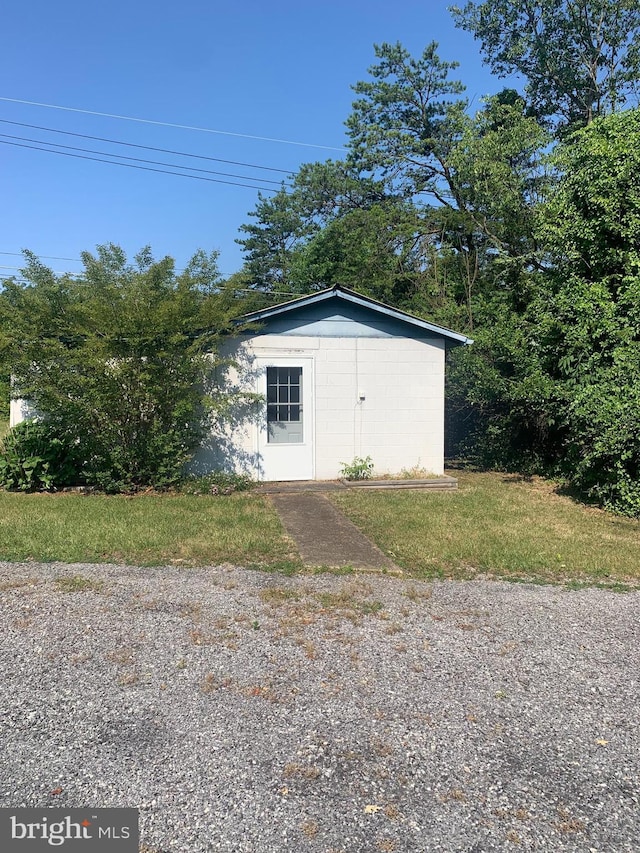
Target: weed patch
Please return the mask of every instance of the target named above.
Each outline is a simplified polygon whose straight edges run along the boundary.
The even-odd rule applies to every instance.
[[[262,602],[272,606],[277,607],[291,600],[299,600],[300,594],[294,590],[282,587],[270,587],[260,590],[258,595]]]
[[[104,588],[104,582],[77,575],[73,576],[55,578],[55,583],[59,591],[67,593],[84,592],[90,591],[95,592],[102,592]]]

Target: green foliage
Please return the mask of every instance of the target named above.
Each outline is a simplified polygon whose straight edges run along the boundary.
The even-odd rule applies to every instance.
[[[447,77],[456,64],[441,61],[433,43],[416,60],[400,45],[383,44],[375,49],[379,62],[370,69],[372,79],[355,85],[358,96],[348,122],[351,144],[346,163],[309,164],[300,170],[289,193],[261,203],[251,215],[258,221],[241,229],[251,236],[239,241],[247,251],[244,273],[249,287],[266,290],[285,285],[294,292],[307,292],[337,284],[347,285],[373,297],[449,326],[473,328],[475,294],[486,287],[520,288],[523,268],[536,261],[532,209],[544,191],[546,180],[540,153],[548,141],[545,132],[526,114],[522,100],[510,90],[491,100],[475,117],[467,116],[462,84]]]
[[[292,187],[284,189],[269,199],[260,198],[256,208],[249,215],[254,221],[239,227],[245,236],[237,240],[245,251],[245,264],[241,275],[245,286],[263,292],[275,291],[306,292],[333,284],[326,279],[327,271],[305,257],[306,248],[323,229],[351,211],[364,210],[384,199],[384,191],[375,181],[363,179],[349,164],[338,162],[304,164],[295,176]]]
[[[448,79],[450,71],[458,67],[458,62],[445,62],[437,55],[437,43],[431,42],[417,60],[401,45],[385,43],[373,46],[379,63],[368,68],[372,80],[359,82],[353,87],[359,98],[354,102],[352,113],[346,122],[350,138],[350,157],[363,171],[374,172],[379,169],[386,176],[394,175],[404,193],[431,192],[445,205],[450,182],[446,161],[448,152],[461,134],[468,120],[466,113],[467,101],[460,97],[465,87],[458,81]]]
[[[623,362],[615,365],[611,370],[598,374],[597,381],[580,388],[573,399],[570,412],[571,436],[566,463],[567,474],[573,485],[606,508],[631,516],[640,517],[640,346],[635,346],[626,356]]]
[[[57,425],[45,420],[31,420],[20,423],[5,436],[0,447],[0,484],[4,489],[24,491],[51,490],[77,483],[82,463],[78,447],[70,436],[60,431]]]
[[[356,457],[349,463],[340,463],[342,466],[340,473],[343,478],[349,480],[363,480],[370,479],[372,475],[374,466],[373,462],[370,456],[365,457]]]
[[[493,72],[500,77],[518,73],[527,80],[526,93],[535,114],[541,117],[556,117],[564,126],[573,128],[586,125],[596,117],[620,108],[633,93],[640,73],[640,3],[636,0],[507,0],[487,0],[479,3],[468,2],[462,9],[454,6],[451,10],[458,26],[471,32],[480,43],[483,56]]]
[[[524,101],[514,90],[506,89],[497,95],[487,99],[485,105],[465,127],[460,139],[449,154],[448,164],[458,195],[460,208],[467,213],[467,227],[474,236],[476,245],[488,249],[499,264],[513,263],[520,257],[528,266],[536,262],[534,236],[536,220],[534,209],[545,198],[550,183],[543,152],[549,141],[549,136],[536,120],[527,114]]]
[[[634,109],[596,121],[587,129],[575,135],[556,151],[556,163],[563,176],[561,184],[545,211],[545,238],[550,244],[559,263],[587,280],[602,282],[616,298],[624,276],[635,270],[638,260],[638,242],[640,235],[640,189],[637,178],[640,167],[640,154],[637,143],[640,136],[640,110]],[[633,306],[633,296],[627,306]]]
[[[72,439],[82,456],[80,480],[109,492],[125,491],[150,485],[160,489],[178,481],[199,440],[213,400],[210,359],[236,308],[219,285],[215,255],[196,254],[181,274],[176,274],[171,257],[155,262],[148,249],[141,251],[131,266],[119,246],[98,246],[97,254],[83,253],[84,272],[80,277],[57,276],[29,252],[23,274],[27,283],[7,282],[0,298],[0,316],[3,332],[0,341],[2,360],[11,360],[15,395],[29,399],[55,429]]]
[[[545,210],[544,230],[554,264],[547,277],[548,288],[535,307],[539,322],[539,351],[542,365],[557,387],[563,389],[565,404],[562,412],[567,428],[559,465],[574,486],[607,507],[630,515],[640,515],[640,418],[638,414],[640,358],[640,194],[635,177],[640,165],[640,111],[634,110],[594,121],[558,152],[557,161],[564,174],[557,191]]]
[[[483,319],[476,331],[474,347],[457,349],[449,356],[447,414],[448,454],[465,458],[483,467],[538,473],[554,471],[566,429],[566,419],[562,417],[563,407],[562,391],[540,366],[537,351],[530,346],[535,334],[535,326],[526,325],[513,311],[493,308],[494,325],[490,327]]]
[[[287,290],[295,287],[291,271],[291,256],[296,247],[302,243],[318,229],[311,219],[307,216],[298,196],[289,192],[284,187],[276,194],[267,200],[261,196],[254,212],[248,214],[257,221],[240,226],[240,231],[248,235],[236,241],[242,245],[247,256],[245,270],[249,277],[252,286],[264,290]]]
[[[10,398],[10,376],[8,368],[7,371],[4,375],[0,372],[0,420],[9,420],[10,408],[9,410]]]
[[[294,260],[299,284],[310,291],[320,283],[328,287],[338,284],[353,288],[366,295],[407,310],[413,310],[418,292],[432,292],[431,280],[424,270],[424,245],[415,237],[423,227],[416,209],[409,203],[391,199],[386,202],[364,209],[357,208],[330,222],[302,248],[298,252]]]

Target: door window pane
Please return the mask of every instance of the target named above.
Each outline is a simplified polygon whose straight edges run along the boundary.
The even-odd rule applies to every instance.
[[[302,390],[302,367],[267,367],[267,415],[268,443],[299,443],[303,441]]]

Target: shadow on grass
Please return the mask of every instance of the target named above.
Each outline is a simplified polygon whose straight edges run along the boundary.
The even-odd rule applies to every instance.
[[[457,471],[473,473],[498,474],[502,476],[502,483],[516,483],[535,484],[537,480],[541,479],[552,485],[551,491],[556,495],[567,498],[576,504],[584,507],[603,510],[599,501],[562,478],[555,478],[541,471],[524,470],[516,468],[502,468],[483,464],[467,459],[445,459],[445,467],[447,471]],[[625,517],[613,513],[609,513],[617,517]]]
[[[456,471],[474,473],[497,474],[501,474],[505,477],[505,482],[532,482],[537,474],[530,471],[525,471],[517,469],[503,468],[488,465],[484,465],[472,460],[455,458],[457,459],[445,459],[445,473]]]

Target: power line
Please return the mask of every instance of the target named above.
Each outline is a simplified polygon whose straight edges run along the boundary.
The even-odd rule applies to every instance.
[[[275,172],[291,175],[293,171],[255,164],[229,160],[174,150],[116,140],[90,135],[77,133],[51,128],[3,119],[0,119],[1,123],[41,130],[76,137],[147,150],[210,161]]]
[[[15,270],[21,273],[26,267],[22,267],[8,266],[0,265],[0,270]],[[50,270],[55,275],[79,275],[79,273],[71,273],[68,271]]]
[[[64,257],[56,256],[51,256],[37,255],[37,257],[42,257],[42,258],[58,260],[74,261],[81,262],[81,259]],[[18,252],[0,251],[0,255],[6,255],[10,256],[23,257],[23,252]]]
[[[270,187],[259,186],[212,178],[208,178],[203,176],[177,172],[137,165],[132,163],[124,163],[78,154],[74,154],[64,151],[58,151],[17,142],[9,142],[4,140],[0,140],[0,144],[8,145],[70,157],[93,161],[106,163],[112,165],[153,172],[171,175],[198,180],[248,188],[273,193],[277,192],[274,188]]]
[[[323,145],[247,134],[200,127],[134,117],[63,106],[5,97],[0,96],[0,101],[10,102],[79,113],[135,122],[195,131],[277,143],[328,150],[344,152],[344,148]]]
[[[108,157],[115,157],[132,161],[156,165],[169,166],[173,168],[184,169],[188,169],[192,171],[238,178],[252,180],[254,179],[245,175],[241,175],[218,171],[158,161],[101,151],[66,145],[58,143],[0,133],[0,137],[10,139],[36,143],[39,145],[52,145],[58,148],[63,148],[74,151],[97,154]],[[264,178],[258,178],[264,183],[274,184],[280,186],[283,182]]]

